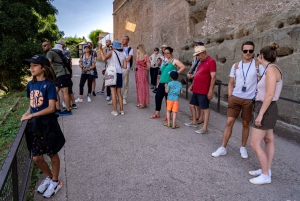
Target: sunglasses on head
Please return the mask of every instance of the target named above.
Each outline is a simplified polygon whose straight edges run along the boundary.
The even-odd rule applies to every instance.
[[[251,50],[243,50],[243,53],[246,54],[249,52],[251,54],[255,51],[253,49]]]

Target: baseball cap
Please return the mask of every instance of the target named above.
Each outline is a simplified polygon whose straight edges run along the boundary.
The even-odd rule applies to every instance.
[[[49,67],[51,66],[49,59],[44,56],[40,54],[36,54],[38,55],[34,55],[31,59],[26,59],[22,60],[22,63],[26,65],[30,65],[30,63],[41,64],[45,65]]]
[[[178,75],[179,76],[177,71],[172,71],[169,73],[171,78],[176,79],[174,80],[178,79]]]

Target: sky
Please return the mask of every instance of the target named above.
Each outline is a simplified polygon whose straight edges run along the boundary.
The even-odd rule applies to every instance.
[[[88,36],[91,31],[98,29],[100,29],[106,32],[113,33],[113,0],[54,0],[51,4],[58,10],[58,14],[56,15],[57,23],[56,23],[60,31],[64,31],[65,34],[64,37],[72,36],[83,37],[83,36],[88,40],[89,40]]]

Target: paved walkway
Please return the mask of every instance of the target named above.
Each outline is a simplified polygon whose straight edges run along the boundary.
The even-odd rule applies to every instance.
[[[175,130],[163,126],[163,119],[148,119],[154,112],[154,95],[151,91],[151,103],[148,108],[141,110],[136,108],[136,103],[134,73],[130,72],[130,90],[128,103],[125,107],[125,115],[115,117],[110,114],[112,106],[107,105],[106,95],[99,95],[92,98],[92,102],[88,103],[84,95],[84,102],[78,104],[78,109],[73,111],[73,115],[68,117],[60,117],[59,120],[67,141],[64,148],[60,153],[61,163],[60,178],[63,182],[63,187],[58,194],[49,200],[66,201],[85,201],[90,200],[95,201],[126,200],[134,201],[165,200],[253,200],[279,200],[283,201],[290,200],[300,200],[300,149],[299,145],[276,136],[276,151],[272,171],[272,183],[268,185],[258,186],[249,183],[248,181],[251,177],[247,172],[259,167],[258,161],[252,149],[248,147],[249,159],[241,159],[239,151],[241,139],[241,122],[237,121],[227,148],[228,152],[226,156],[214,158],[210,155],[221,145],[222,135],[226,120],[225,116],[212,111],[209,124],[209,134],[201,135],[195,133],[195,129],[184,126],[184,122],[188,122],[190,116],[188,101],[182,98],[180,100],[180,109],[177,122],[180,128]],[[74,66],[74,91],[78,97],[78,85],[80,77],[80,71],[78,66]],[[102,83],[102,76],[97,81],[97,92],[100,88]],[[103,63],[97,63],[99,73],[103,67]],[[42,195],[36,195],[35,200],[43,200]],[[162,114],[166,113],[163,109]]]

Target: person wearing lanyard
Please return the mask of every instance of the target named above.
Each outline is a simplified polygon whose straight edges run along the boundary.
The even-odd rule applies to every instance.
[[[253,57],[255,45],[252,41],[247,41],[242,44],[242,61],[239,62],[233,65],[230,72],[230,77],[228,85],[228,99],[227,120],[224,132],[223,133],[222,145],[214,152],[212,154],[213,157],[218,157],[222,155],[226,155],[227,151],[226,147],[230,137],[231,137],[233,126],[241,111],[241,117],[243,121],[242,137],[242,141],[240,149],[240,153],[242,158],[248,158],[247,150],[245,148],[249,134],[250,127],[250,123],[252,119],[252,106],[253,108],[252,100],[255,96],[256,91],[257,81],[262,74],[264,70],[263,66],[259,65],[254,61]]]

